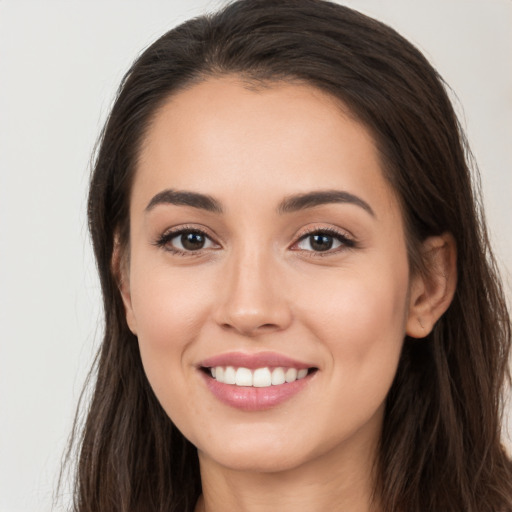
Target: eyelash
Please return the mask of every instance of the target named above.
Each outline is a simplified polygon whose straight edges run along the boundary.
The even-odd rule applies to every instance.
[[[192,257],[201,255],[203,253],[203,249],[186,251],[176,248],[170,245],[170,242],[181,235],[186,234],[194,234],[199,235],[213,242],[212,238],[204,230],[193,227],[184,226],[178,229],[165,232],[156,240],[155,245],[175,255],[181,256]]]
[[[346,234],[331,228],[314,228],[306,230],[293,245],[294,246],[298,245],[301,242],[314,235],[322,235],[330,237],[340,242],[340,246],[333,250],[329,249],[325,251],[304,251],[308,257],[326,257],[348,249],[352,249],[357,247],[356,241],[348,236]]]
[[[291,247],[297,246],[301,242],[314,235],[324,235],[335,239],[342,245],[334,250],[329,249],[325,251],[303,250],[309,257],[323,257],[338,253],[344,250],[356,248],[357,244],[355,240],[347,236],[346,234],[331,228],[314,228],[306,231],[300,237]],[[185,227],[166,232],[159,237],[154,244],[155,245],[175,255],[190,257],[199,256],[203,254],[204,249],[186,251],[173,247],[170,242],[181,235],[188,234],[194,234],[199,235],[209,240],[214,243],[211,237],[204,230],[193,227]],[[294,250],[301,250],[299,249],[291,249]]]

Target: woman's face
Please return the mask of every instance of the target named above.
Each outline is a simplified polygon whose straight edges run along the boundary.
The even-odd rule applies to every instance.
[[[183,434],[198,448],[201,459],[235,469],[278,471],[334,456],[355,456],[377,442],[382,421],[384,401],[393,379],[410,315],[409,296],[410,282],[403,223],[397,200],[382,173],[377,152],[370,133],[326,94],[305,85],[277,84],[257,89],[244,87],[235,77],[207,80],[172,97],[159,111],[147,133],[133,185],[130,214],[130,244],[122,290],[130,328],[137,334],[146,375],[162,406]]]

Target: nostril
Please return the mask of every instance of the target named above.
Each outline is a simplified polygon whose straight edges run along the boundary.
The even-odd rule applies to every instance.
[[[261,325],[255,329],[260,331],[263,330],[265,331],[270,330],[274,331],[279,329],[279,326],[275,324],[270,323],[266,323]]]
[[[225,323],[220,324],[221,328],[227,331],[237,331],[249,336],[258,334],[259,333],[267,331],[273,331],[280,330],[279,325],[271,323],[258,324],[257,322],[253,323],[249,321],[245,322],[239,320],[232,323],[223,322]]]

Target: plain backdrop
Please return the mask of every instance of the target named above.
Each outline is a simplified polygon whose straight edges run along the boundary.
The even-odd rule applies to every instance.
[[[221,1],[194,0],[96,1],[0,0],[0,512],[51,511],[53,490],[82,385],[101,336],[101,303],[85,218],[85,205],[91,152],[120,79],[138,53],[161,34],[183,20],[221,5]],[[512,0],[352,0],[345,3],[389,23],[423,50],[454,90],[453,97],[481,170],[485,204],[495,249],[507,280],[507,294],[511,297],[510,276],[512,272]]]

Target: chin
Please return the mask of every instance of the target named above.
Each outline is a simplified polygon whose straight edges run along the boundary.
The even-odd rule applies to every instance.
[[[199,459],[207,458],[212,460],[217,464],[233,471],[241,472],[260,473],[278,473],[292,470],[301,466],[308,458],[303,454],[284,449],[276,448],[263,451],[261,448],[254,446],[239,450],[234,450],[231,448],[220,453],[206,453],[199,451]]]
[[[296,469],[315,460],[319,460],[336,448],[338,439],[334,440],[319,434],[316,440],[314,435],[308,439],[308,433],[303,431],[294,436],[286,429],[281,429],[277,432],[267,429],[261,424],[258,432],[251,428],[243,429],[243,435],[232,432],[215,441],[210,437],[204,451],[199,444],[198,449],[200,459],[211,461],[219,465],[234,471],[264,473],[284,472]]]

